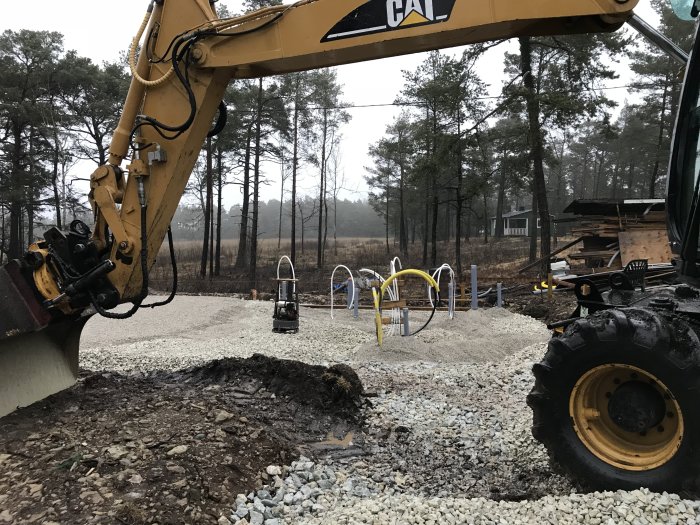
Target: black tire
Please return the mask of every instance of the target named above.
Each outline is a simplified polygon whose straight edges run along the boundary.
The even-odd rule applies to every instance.
[[[554,464],[562,468],[575,482],[592,489],[633,489],[644,487],[657,491],[697,490],[700,477],[700,344],[694,331],[682,321],[644,309],[623,309],[599,312],[570,326],[564,334],[551,340],[546,354],[542,362],[534,366],[535,384],[526,401],[533,411],[533,436],[545,445]],[[591,369],[609,364],[631,365],[653,375],[666,386],[677,403],[683,418],[684,429],[680,446],[673,456],[660,466],[644,471],[623,469],[602,460],[589,450],[575,431],[569,411],[569,402],[572,391],[578,380]]]

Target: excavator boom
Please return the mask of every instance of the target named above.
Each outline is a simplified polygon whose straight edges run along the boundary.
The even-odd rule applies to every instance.
[[[210,0],[156,0],[151,3],[130,54],[133,78],[110,148],[109,162],[92,173],[90,199],[96,217],[92,232],[83,224],[74,224],[68,234],[53,229],[30,248],[24,260],[0,271],[0,374],[0,417],[72,384],[77,374],[79,333],[87,318],[94,312],[118,318],[135,313],[148,293],[148,270],[153,264],[230,79],[261,77],[473,43],[525,36],[604,32],[618,29],[631,16],[637,0],[304,0],[292,5],[272,7],[234,18],[219,19]],[[112,307],[129,301],[134,305],[126,314],[111,314]],[[128,165],[122,165],[131,150],[133,155]],[[136,58],[139,44],[143,52]]]

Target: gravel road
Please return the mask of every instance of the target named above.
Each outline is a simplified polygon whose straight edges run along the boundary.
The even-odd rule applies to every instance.
[[[545,451],[530,435],[530,412],[524,400],[533,383],[529,368],[542,357],[549,335],[543,324],[533,319],[497,309],[458,313],[454,321],[440,314],[426,330],[412,338],[388,337],[381,351],[375,344],[371,312],[361,312],[360,320],[341,309],[332,321],[327,310],[302,310],[300,333],[292,335],[272,334],[272,304],[219,297],[180,297],[168,307],[140,313],[129,321],[90,320],[81,343],[83,367],[98,370],[141,371],[182,368],[224,357],[248,357],[256,353],[324,365],[346,363],[354,367],[371,396],[365,412],[367,424],[357,446],[351,436],[329,436],[308,451],[311,459],[303,457],[288,465],[268,466],[269,484],[257,491],[239,495],[230,515],[222,515],[218,524],[278,525],[282,523],[338,524],[345,523],[506,523],[572,523],[603,524],[700,523],[700,501],[684,500],[673,494],[655,494],[644,490],[608,493],[584,493],[550,469]]]

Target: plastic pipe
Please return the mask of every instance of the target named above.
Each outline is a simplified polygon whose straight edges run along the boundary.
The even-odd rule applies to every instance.
[[[346,270],[350,277],[351,282],[353,290],[357,290],[354,279],[352,273],[348,267],[343,265],[339,265],[335,267],[332,273],[330,283],[331,309],[331,318],[334,319],[334,285],[333,287],[335,273],[338,269],[342,269]],[[360,296],[357,294],[353,293],[353,300]]]
[[[477,265],[471,265],[471,310],[478,310],[478,294],[477,273]]]

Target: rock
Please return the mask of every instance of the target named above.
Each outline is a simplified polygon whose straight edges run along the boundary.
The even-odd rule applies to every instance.
[[[215,422],[218,423],[223,423],[230,420],[235,416],[225,410],[219,410],[216,415],[215,418]]]
[[[174,456],[181,455],[187,452],[189,447],[186,445],[180,445],[171,449],[167,452],[167,456]]]
[[[140,474],[135,474],[129,480],[128,479],[129,483],[136,485],[140,484],[144,481],[142,476],[138,475]]]
[[[116,445],[106,449],[106,453],[110,458],[115,460],[119,460],[123,458],[129,454],[129,451],[124,447],[120,445]]]
[[[279,476],[283,473],[281,467],[275,465],[271,465],[266,468],[266,473],[271,476]]]
[[[256,511],[264,515],[266,508],[265,506],[260,499],[256,498],[255,498],[254,502],[253,507]]]
[[[98,492],[94,491],[88,490],[81,492],[79,496],[80,500],[86,501],[88,503],[95,505],[99,504],[104,503],[104,499]]]
[[[250,525],[263,525],[264,521],[264,514],[261,513],[253,509],[250,513]]]
[[[169,472],[180,474],[186,474],[186,470],[182,466],[176,465],[167,465],[166,468]]]
[[[231,525],[231,521],[227,518],[224,516],[222,516],[218,519],[217,524],[220,525]]]
[[[0,511],[0,523],[13,523],[14,521],[14,517],[12,513],[8,510],[6,509],[2,511]]]
[[[237,508],[234,514],[238,517],[242,519],[247,517],[249,513],[249,510],[245,504],[245,503],[241,504],[238,504]]]

